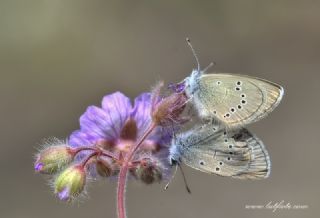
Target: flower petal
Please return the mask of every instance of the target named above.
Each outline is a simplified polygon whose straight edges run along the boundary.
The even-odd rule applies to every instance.
[[[146,128],[150,125],[151,121],[151,114],[150,116],[151,110],[151,94],[149,93],[143,93],[136,98],[135,99],[134,104],[134,108],[132,109],[131,116],[136,120],[137,126],[138,129],[140,134],[142,134]]]
[[[151,107],[152,109],[151,101],[152,101],[151,97],[151,93],[143,93],[137,97],[134,102],[134,107],[131,113],[131,115],[136,121],[139,134],[139,138],[140,137],[150,125],[152,121],[151,118]],[[166,145],[170,142],[172,135],[172,134],[169,127],[165,129],[161,127],[157,127],[148,138],[149,139],[154,141],[162,145]]]
[[[152,133],[147,139],[151,140],[157,143],[163,147],[168,147],[171,141],[174,130],[171,128],[156,127],[156,128]]]
[[[94,137],[91,136],[86,133],[81,131],[82,130],[76,130],[71,134],[69,138],[68,143],[69,144],[74,147],[79,146],[91,145],[95,141]]]
[[[131,117],[128,119],[127,120],[122,128],[120,135],[120,138],[126,140],[131,140],[135,141],[137,138],[137,133],[138,131],[135,119],[134,119]]]
[[[129,116],[132,106],[130,100],[130,99],[120,92],[115,92],[115,93],[105,96],[102,101],[102,108],[105,113],[104,114],[104,122],[108,124],[108,126],[112,128],[113,132],[114,133],[112,134],[119,138],[120,132],[125,122]]]
[[[95,106],[89,106],[86,111],[80,118],[80,122],[81,130],[84,132],[97,139],[102,139],[111,140],[116,138],[119,134],[119,132],[113,124],[109,122],[109,115],[103,110]]]

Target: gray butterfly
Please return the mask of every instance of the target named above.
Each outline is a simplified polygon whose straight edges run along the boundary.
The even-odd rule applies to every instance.
[[[221,122],[228,127],[232,128],[241,126],[258,121],[269,114],[280,102],[284,92],[282,87],[274,83],[262,79],[241,75],[225,74],[219,73],[215,74],[204,74],[200,71],[194,70],[191,76],[185,79],[185,93],[192,101],[200,117],[207,119],[212,118]]]
[[[283,96],[284,92],[283,88],[279,85],[266,80],[243,75],[227,74],[220,73],[204,74],[204,73],[211,65],[202,71],[201,71],[198,59],[192,46],[188,40],[188,43],[198,63],[198,68],[193,70],[190,76],[183,80],[184,81],[176,86],[187,95],[196,109],[200,117],[206,120],[211,120],[213,119],[219,121],[227,127],[232,128],[240,127],[257,121],[268,115],[280,102]]]
[[[178,134],[173,140],[170,148],[169,161],[171,165],[183,163],[193,168],[206,173],[215,174],[222,176],[227,176],[242,179],[260,179],[268,177],[270,172],[270,159],[268,153],[260,139],[259,139],[244,128],[227,131],[224,127],[214,125],[210,123],[201,126],[197,126],[185,132]]]

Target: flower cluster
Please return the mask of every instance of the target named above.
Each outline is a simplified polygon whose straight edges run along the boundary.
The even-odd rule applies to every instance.
[[[167,161],[168,149],[169,142],[171,141],[172,132],[166,128],[167,124],[180,122],[179,117],[185,105],[186,99],[184,95],[175,93],[165,98],[160,97],[160,90],[162,85],[158,85],[153,93],[144,93],[135,98],[133,107],[129,98],[119,92],[108,95],[103,98],[101,107],[89,106],[86,111],[80,118],[80,129],[73,132],[70,136],[67,142],[56,140],[47,146],[37,154],[36,160],[34,166],[35,171],[41,173],[55,175],[53,184],[54,186],[54,191],[58,198],[64,201],[69,201],[81,194],[85,188],[88,177],[112,177],[118,175],[120,169],[126,158],[127,154],[137,143],[144,135],[147,129],[150,125],[154,124],[152,131],[140,142],[141,144],[129,164],[129,170],[131,177],[139,180],[146,184],[150,184],[161,181],[170,171]]]

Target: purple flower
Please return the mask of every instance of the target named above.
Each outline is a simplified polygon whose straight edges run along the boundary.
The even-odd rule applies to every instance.
[[[84,114],[80,118],[80,129],[73,132],[70,137],[68,143],[73,147],[79,148],[87,146],[98,146],[119,156],[120,154],[120,166],[121,164],[121,157],[124,157],[131,147],[135,145],[139,139],[150,125],[152,121],[151,116],[152,101],[150,93],[144,93],[138,96],[134,101],[133,107],[129,98],[119,92],[115,92],[115,93],[105,96],[102,101],[102,107],[89,106]],[[171,137],[170,131],[166,131],[161,127],[157,127],[143,142],[138,153],[133,159],[137,161],[144,159],[149,159],[163,169],[168,169],[167,164],[168,144],[170,143]],[[136,175],[133,169],[132,174]],[[106,174],[110,175],[110,171]],[[81,158],[87,155],[82,155]]]
[[[80,118],[80,129],[73,132],[70,136],[67,142],[56,140],[50,143],[36,155],[35,166],[35,170],[40,173],[53,174],[59,173],[54,179],[54,192],[60,200],[69,201],[81,194],[85,188],[88,177],[113,177],[119,174],[119,184],[123,184],[127,177],[127,173],[131,174],[131,178],[135,178],[146,184],[151,184],[166,179],[171,171],[168,160],[169,146],[173,132],[176,129],[175,122],[179,122],[179,115],[184,106],[185,98],[182,94],[174,94],[168,97],[160,97],[160,85],[158,90],[152,94],[150,93],[143,93],[136,98],[133,105],[128,97],[119,92],[108,95],[103,98],[101,107],[93,106],[89,106],[86,111]]]

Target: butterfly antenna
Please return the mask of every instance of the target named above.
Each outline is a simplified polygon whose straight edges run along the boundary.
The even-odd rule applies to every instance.
[[[175,166],[175,170],[173,174],[167,184],[165,185],[164,190],[167,190],[169,186],[173,180],[173,179],[175,176],[177,172],[178,166],[182,174],[185,186],[186,189],[189,194],[191,194],[191,191],[188,185],[184,172],[180,164],[178,162]]]
[[[192,52],[194,57],[195,57],[197,64],[197,68],[200,73],[200,65],[198,57],[193,47],[189,38],[186,38],[187,43],[190,48]]]
[[[175,176],[177,172],[178,166],[180,164],[176,164],[174,173],[173,174],[166,185],[165,184],[164,190],[167,190],[169,186],[169,184],[172,184],[170,183],[174,180],[173,179]]]
[[[185,187],[188,193],[191,194],[191,191],[188,185],[184,172],[180,164],[178,163],[177,165],[179,166],[181,173],[182,174],[185,185]]]
[[[211,62],[206,68],[204,68],[203,72],[205,73],[207,70],[217,64],[215,62]]]

